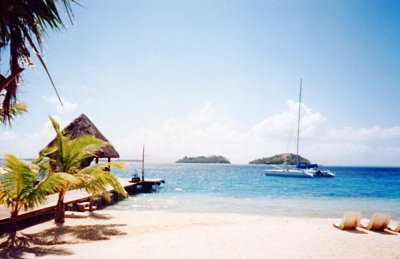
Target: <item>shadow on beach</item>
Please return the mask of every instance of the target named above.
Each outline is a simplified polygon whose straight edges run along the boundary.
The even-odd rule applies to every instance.
[[[3,240],[6,238],[6,240],[0,244],[0,258],[24,258],[24,255],[28,254],[32,254],[36,256],[57,255],[72,255],[72,253],[69,249],[50,247],[41,246],[36,245],[34,240],[31,238],[22,234],[18,232],[11,232],[3,234],[0,238]]]
[[[356,229],[354,230],[343,229],[342,231],[356,234],[369,234],[365,231]]]
[[[126,226],[126,224],[109,224],[101,225],[98,224],[94,225],[88,225],[66,226],[60,225],[37,233],[29,234],[25,234],[21,232],[11,232],[5,233],[0,236],[0,240],[5,240],[0,245],[0,258],[23,258],[25,254],[32,254],[36,256],[55,255],[72,255],[72,252],[68,249],[56,247],[48,247],[51,246],[58,245],[73,244],[91,241],[104,240],[108,240],[111,236],[126,235],[126,233],[118,229],[120,227]]]

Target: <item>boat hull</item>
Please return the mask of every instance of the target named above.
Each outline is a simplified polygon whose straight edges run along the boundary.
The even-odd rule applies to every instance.
[[[328,170],[319,170],[314,173],[314,177],[328,178],[335,177],[335,173]]]
[[[331,170],[324,170],[312,168],[304,169],[292,169],[284,168],[282,169],[268,169],[264,170],[265,175],[268,176],[276,176],[287,177],[308,178],[328,178],[335,177],[335,173],[330,171]]]
[[[267,176],[274,176],[285,177],[304,178],[312,178],[315,176],[311,173],[302,171],[303,170],[268,170],[268,169],[264,171],[264,174]]]

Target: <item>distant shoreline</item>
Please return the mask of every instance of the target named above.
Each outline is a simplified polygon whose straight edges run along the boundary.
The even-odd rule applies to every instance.
[[[214,155],[212,156],[208,156],[188,157],[186,156],[176,161],[176,163],[197,163],[218,164],[230,164],[230,161],[226,158],[222,156],[218,156]]]
[[[398,165],[341,165],[321,164],[325,167],[347,168],[400,168],[400,164]],[[268,164],[250,164],[246,162],[236,163],[231,163],[230,161],[229,165],[238,166],[245,166],[243,165],[252,166],[263,166],[261,167],[267,166],[271,166]],[[139,159],[127,159],[123,158],[125,159],[114,159],[111,161],[124,162],[141,162],[141,160]],[[163,162],[153,161],[149,161],[148,164],[170,164],[172,165],[177,163],[173,161]],[[28,161],[32,161],[35,159],[31,158],[21,158],[24,160]],[[0,158],[0,166],[5,160],[1,158]],[[208,163],[211,164],[219,164],[217,163]],[[99,161],[103,161],[102,159]]]

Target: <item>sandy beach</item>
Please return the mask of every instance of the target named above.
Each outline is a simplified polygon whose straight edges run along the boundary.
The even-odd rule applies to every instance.
[[[56,225],[51,221],[36,225],[21,231],[23,239],[28,240],[29,248],[20,249],[17,254],[24,258],[33,258],[37,256],[48,258],[166,258],[400,258],[400,234],[396,234],[386,231],[382,233],[369,231],[362,229],[355,231],[342,231],[333,227],[331,223],[340,221],[340,219],[312,218],[298,218],[254,215],[190,213],[180,213],[153,211],[147,212],[103,210],[96,212],[90,218],[76,219],[68,218],[62,227]],[[392,221],[391,225],[397,224],[396,220]]]

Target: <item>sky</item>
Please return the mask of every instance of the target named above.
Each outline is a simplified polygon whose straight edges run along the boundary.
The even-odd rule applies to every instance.
[[[44,70],[34,58],[36,67],[23,71],[24,82],[19,87],[19,101],[26,102],[29,112],[13,120],[12,127],[0,126],[0,158],[7,152],[23,158],[32,158],[55,137],[48,116],[52,116],[64,127],[82,113],[86,114],[120,154],[122,159],[140,159],[142,145],[146,145],[146,160],[153,162],[173,162],[184,156],[223,155],[236,164],[245,164],[252,160],[277,154],[296,151],[296,140],[299,85],[302,78],[302,93],[300,139],[300,154],[315,163],[327,165],[365,165],[400,166],[400,1],[348,0],[323,1],[305,0],[296,1],[218,0],[187,1],[85,0],[73,6],[75,17],[73,25],[63,13],[66,26],[65,30],[48,32],[43,43],[43,55],[65,106],[60,106]],[[0,62],[0,73],[7,74],[8,61],[3,57]]]

